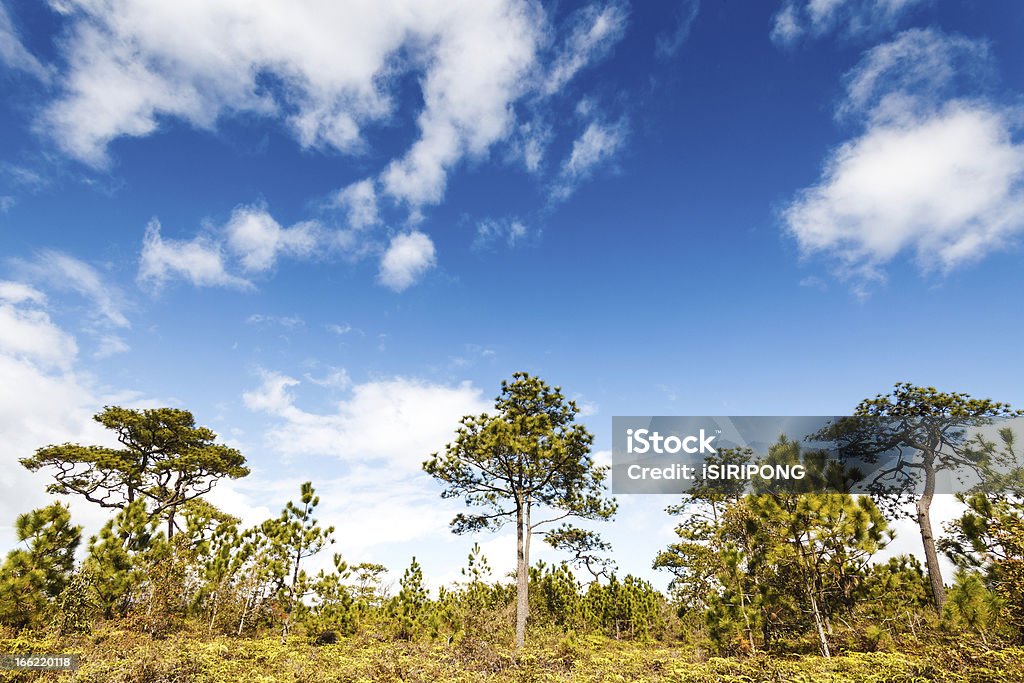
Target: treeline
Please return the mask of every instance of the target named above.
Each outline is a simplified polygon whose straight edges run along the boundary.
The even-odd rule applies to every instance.
[[[819,454],[783,437],[761,457],[748,450],[718,450],[711,463],[803,465],[808,476],[793,488],[747,490],[727,480],[702,484],[666,511],[678,519],[677,540],[654,558],[653,567],[673,574],[667,596],[642,579],[617,574],[610,547],[597,532],[568,524],[569,517],[597,521],[613,518],[617,504],[604,493],[605,469],[592,463],[590,433],[574,421],[579,410],[556,388],[520,372],[503,385],[493,414],[465,417],[452,443],[424,463],[424,470],[443,483],[442,497],[462,499],[470,510],[452,520],[454,533],[489,531],[511,523],[517,530],[516,571],[496,577],[475,544],[459,581],[432,594],[415,557],[394,584],[380,563],[350,564],[333,551],[334,530],[317,519],[318,496],[309,481],[277,516],[248,528],[203,498],[220,479],[247,476],[246,460],[184,410],[107,408],[95,418],[116,434],[119,448],[66,444],[42,448],[21,463],[52,474],[51,493],[78,495],[113,512],[112,518],[86,545],[82,563],[74,558],[84,539],[61,502],[17,517],[15,528],[19,543],[0,568],[0,623],[11,629],[46,628],[65,634],[87,632],[105,622],[160,638],[179,631],[201,636],[304,638],[322,644],[353,636],[452,643],[479,641],[524,643],[526,627],[557,634],[599,634],[620,639],[698,642],[721,654],[869,650],[937,642],[951,634],[969,636],[988,648],[1023,640],[1024,623],[1024,476],[1019,465],[992,476],[994,463],[1019,463],[1013,431],[1001,429],[998,442],[968,439],[949,424],[984,424],[996,417],[1019,414],[1000,404],[908,385],[860,404],[854,417],[887,418],[891,433],[865,432],[857,419],[828,428],[869,462],[876,442],[922,443],[933,451],[928,466],[908,473],[924,480],[965,463],[984,476],[984,486],[960,496],[968,511],[938,534],[931,528],[929,488],[856,495],[822,485],[851,479]],[[909,514],[921,530],[926,562],[905,555],[880,564],[873,559],[893,538],[892,521]],[[530,563],[530,541],[536,536],[566,554],[566,562]],[[950,587],[944,583],[928,543],[959,567]],[[332,553],[327,569],[311,572],[312,557]]]
[[[88,632],[99,622],[109,621],[159,637],[187,629],[198,634],[247,637],[272,631],[286,638],[292,631],[322,643],[362,633],[381,638],[459,641],[468,635],[510,641],[515,588],[510,581],[496,580],[478,545],[473,545],[459,583],[441,588],[432,599],[420,565],[414,557],[395,587],[385,581],[386,567],[372,563],[348,564],[336,553],[329,569],[310,574],[303,565],[333,542],[331,527],[323,527],[314,516],[319,500],[311,484],[305,483],[298,502],[288,502],[280,516],[242,530],[239,521],[198,500],[179,507],[180,527],[169,539],[160,520],[147,514],[144,501],[136,500],[117,513],[89,543],[84,561],[77,565],[73,557],[81,539],[81,528],[73,525],[67,508],[60,502],[18,517],[16,534],[25,547],[11,552],[0,571],[0,622],[15,628],[52,628],[63,634]],[[531,622],[565,631],[601,633],[621,638],[665,636],[666,601],[649,583],[628,575],[621,580],[611,573],[603,583],[582,584],[567,564],[545,565],[542,561],[530,569]]]

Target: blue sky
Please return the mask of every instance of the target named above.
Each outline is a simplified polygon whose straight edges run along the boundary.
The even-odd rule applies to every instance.
[[[324,495],[323,517],[339,528],[337,548],[353,560],[379,560],[398,572],[416,553],[435,582],[455,578],[473,539],[452,537],[446,524],[455,511],[418,464],[444,444],[461,415],[486,408],[510,373],[525,369],[561,386],[580,404],[599,451],[608,450],[612,414],[841,414],[900,380],[1021,404],[1020,235],[1024,225],[1024,44],[1024,9],[1018,3],[923,0],[784,0],[780,2],[534,3],[517,0],[450,2],[143,3],[115,0],[0,3],[0,405],[6,478],[0,489],[0,539],[9,547],[13,515],[45,501],[44,480],[22,471],[15,460],[47,442],[109,440],[88,418],[106,404],[184,406],[248,456],[255,474],[217,490],[217,503],[253,522],[275,512],[310,478]],[[633,496],[607,531],[624,570],[648,575],[653,554],[672,539],[667,499]],[[511,530],[479,539],[498,569],[512,565]],[[81,504],[74,513],[93,530],[103,516]]]

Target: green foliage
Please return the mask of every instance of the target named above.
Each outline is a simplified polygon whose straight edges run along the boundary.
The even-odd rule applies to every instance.
[[[674,531],[680,540],[659,553],[654,560],[653,567],[671,572],[673,576],[670,588],[681,612],[702,612],[709,607],[717,588],[717,576],[723,569],[720,551],[725,538],[746,539],[746,509],[738,504],[744,493],[743,483],[733,480],[721,479],[699,481],[680,504],[667,507],[666,512],[683,518]],[[745,465],[752,457],[751,449],[720,449],[718,453],[708,456],[706,463],[716,465]]]
[[[238,478],[248,475],[244,457],[235,449],[216,443],[217,435],[207,427],[197,427],[190,411],[168,408],[137,410],[108,406],[93,419],[116,433],[121,448],[69,444],[53,445],[38,449],[35,455],[19,460],[31,472],[50,468],[56,481],[47,488],[52,493],[77,494],[103,507],[122,509],[137,500],[147,500],[147,513],[150,517],[166,519],[168,536],[172,536],[177,529],[176,514],[183,505],[209,492],[221,477]]]
[[[568,552],[571,556],[570,564],[577,569],[584,568],[592,575],[594,582],[602,577],[608,578],[615,572],[615,562],[609,558],[601,555],[611,550],[611,545],[601,540],[600,536],[594,531],[582,529],[565,524],[560,527],[545,533],[544,538],[547,543],[557,550]]]
[[[297,683],[393,683],[467,683],[471,682],[512,683],[538,682],[609,683],[920,683],[927,681],[956,681],[962,683],[1021,683],[1024,679],[1024,648],[987,651],[957,644],[923,647],[907,653],[851,653],[827,659],[812,656],[777,658],[761,654],[743,659],[708,657],[691,648],[655,646],[595,637],[560,637],[517,651],[497,645],[481,648],[412,642],[382,642],[371,639],[349,639],[335,647],[319,647],[294,640],[282,646],[277,638],[240,639],[174,637],[159,641],[128,631],[99,631],[90,639],[65,639],[41,633],[29,638],[0,638],[0,652],[76,652],[81,658],[80,670],[58,677],[76,683],[200,682],[205,683],[234,683],[238,681],[293,681]],[[21,680],[57,680],[58,676],[28,674]]]
[[[766,492],[762,487],[747,495],[734,481],[724,485],[709,482],[694,490],[681,505],[668,508],[669,513],[687,515],[675,531],[681,540],[659,554],[653,566],[673,572],[673,593],[680,601],[681,614],[702,612],[708,635],[721,653],[738,654],[773,648],[780,640],[814,633],[822,653],[829,655],[833,617],[851,612],[862,596],[870,558],[890,540],[885,518],[870,497],[814,491],[834,490],[855,477],[819,452],[803,452],[797,443],[783,437],[766,453],[765,464],[804,465],[806,476],[789,487]],[[747,463],[753,456],[751,450],[722,450],[710,459],[719,463]]]
[[[74,567],[74,553],[80,541],[81,527],[72,526],[69,509],[61,503],[57,503],[18,516],[15,523],[16,538],[26,547],[11,551],[0,569],[0,622],[19,628],[39,623],[46,615],[50,604],[64,589],[70,580]]]
[[[556,627],[566,633],[597,633],[620,639],[648,639],[662,634],[662,615],[665,604],[664,598],[650,583],[629,575],[620,581],[615,575],[611,575],[605,585],[593,580],[584,588],[576,577],[568,564],[548,565],[539,561],[531,570],[531,618],[540,623]]]
[[[140,499],[129,504],[103,526],[99,534],[90,539],[88,555],[83,567],[94,579],[90,584],[95,594],[95,603],[106,618],[123,617],[139,598],[139,591],[145,578],[145,567],[144,554],[153,547],[164,542],[163,536],[155,532],[154,523],[145,512],[145,502]]]
[[[891,393],[862,401],[853,416],[841,419],[815,436],[836,442],[846,457],[877,465],[877,473],[868,485],[873,494],[881,494],[892,517],[910,516],[905,502],[915,501],[915,517],[920,529],[934,606],[940,613],[945,599],[945,593],[930,516],[938,472],[950,471],[959,477],[974,474],[985,480],[991,475],[992,466],[998,463],[998,454],[991,450],[973,447],[965,437],[967,428],[987,425],[997,418],[1023,415],[1006,404],[986,399],[976,399],[959,392],[945,393],[930,387],[919,387],[909,383],[897,383]]]
[[[303,606],[302,622],[308,635],[314,640],[328,632],[347,636],[355,634],[358,630],[362,613],[367,607],[367,603],[357,600],[358,593],[344,583],[352,575],[352,571],[339,553],[333,557],[334,571],[329,573],[322,571],[309,583],[310,592],[315,598],[315,603],[311,606]]]
[[[963,628],[978,634],[987,646],[990,634],[997,626],[997,618],[1000,608],[998,596],[986,586],[981,576],[975,572],[960,570],[956,575],[954,584],[948,595],[948,599],[944,607],[944,619],[952,625]]]
[[[1003,618],[1019,639],[1024,640],[1024,521],[1024,469],[1019,465],[997,478],[990,478],[971,493],[958,495],[959,500],[967,506],[967,510],[946,527],[947,536],[939,542],[941,549],[962,569],[982,571],[987,584],[999,599]],[[999,430],[1001,448],[979,436],[976,441],[977,449],[990,458],[1019,463],[1020,459],[1015,446],[1015,436],[1009,428]]]
[[[570,517],[598,520],[610,519],[617,509],[614,501],[605,498],[603,482],[608,468],[595,466],[590,454],[593,437],[583,426],[574,422],[579,409],[563,395],[559,387],[549,387],[543,380],[518,371],[509,382],[503,381],[501,395],[495,399],[496,415],[464,416],[454,442],[447,445],[444,455],[435,454],[423,464],[424,470],[445,484],[442,498],[462,498],[469,508],[482,508],[482,512],[458,514],[451,523],[455,533],[495,530],[510,522],[515,523],[517,538],[517,582],[516,643],[520,647],[524,644],[528,605],[529,558],[530,540],[538,527]],[[549,515],[538,520],[534,515]]]
[[[96,607],[91,597],[93,590],[93,576],[88,572],[81,569],[74,573],[68,583],[57,598],[56,609],[53,624],[59,634],[65,635],[91,632]]]
[[[429,615],[430,601],[424,582],[421,566],[413,556],[410,566],[406,569],[400,582],[400,591],[391,602],[389,613],[394,623],[395,634],[399,639],[408,640],[414,637],[426,621]]]
[[[289,501],[278,518],[265,521],[261,527],[261,532],[267,540],[272,572],[278,577],[283,605],[286,616],[282,630],[282,643],[286,639],[293,620],[293,613],[302,598],[307,592],[307,579],[301,568],[302,562],[320,552],[324,546],[335,541],[331,538],[335,527],[322,528],[312,514],[320,501],[310,481],[301,486],[300,504]]]

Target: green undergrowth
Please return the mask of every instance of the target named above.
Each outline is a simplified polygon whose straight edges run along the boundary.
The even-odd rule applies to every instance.
[[[382,682],[453,683],[474,681],[603,683],[652,682],[697,683],[715,681],[738,683],[774,682],[853,681],[892,683],[930,681],[983,682],[1024,682],[1024,648],[987,650],[954,644],[911,652],[851,653],[827,659],[816,656],[771,656],[760,654],[742,658],[707,657],[699,648],[623,642],[597,637],[552,639],[517,652],[511,648],[466,640],[450,645],[386,641],[363,637],[340,640],[335,644],[316,647],[297,637],[284,646],[274,637],[254,639],[202,638],[183,634],[157,640],[136,632],[111,630],[84,636],[64,638],[34,634],[0,638],[0,654],[79,654],[81,664],[77,672],[0,672],[0,681],[67,681],[101,683],[199,683],[276,682],[308,683],[335,682],[358,683]]]

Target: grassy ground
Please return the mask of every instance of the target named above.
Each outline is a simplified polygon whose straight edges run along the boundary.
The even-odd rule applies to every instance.
[[[239,639],[174,636],[159,641],[131,632],[108,631],[82,637],[28,636],[0,639],[0,654],[73,653],[80,655],[81,667],[75,672],[49,673],[0,671],[0,681],[71,681],[105,683],[177,683],[292,682],[296,683],[397,681],[431,683],[481,681],[516,682],[686,682],[725,681],[734,683],[824,681],[916,682],[921,681],[1024,682],[1024,648],[987,651],[955,645],[910,653],[855,653],[828,659],[817,657],[772,657],[761,655],[741,659],[706,657],[694,649],[637,644],[598,638],[566,639],[529,647],[522,652],[465,642],[451,646],[381,642],[365,639],[342,640],[336,644],[318,647],[296,640],[283,647],[276,638]]]

